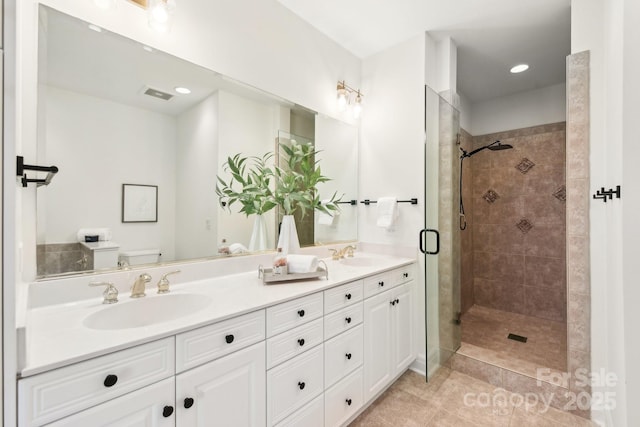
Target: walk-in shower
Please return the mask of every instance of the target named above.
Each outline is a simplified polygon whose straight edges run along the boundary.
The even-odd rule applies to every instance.
[[[465,230],[467,226],[467,223],[464,210],[463,195],[463,180],[462,176],[463,166],[463,162],[465,158],[469,158],[478,153],[486,149],[493,151],[499,151],[513,148],[512,145],[506,144],[502,144],[499,139],[494,142],[476,149],[468,152],[462,148],[459,149],[462,153],[460,156],[459,189],[460,190],[459,217],[459,224],[460,230]]]

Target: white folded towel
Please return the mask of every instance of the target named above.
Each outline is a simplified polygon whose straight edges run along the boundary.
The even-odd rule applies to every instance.
[[[313,272],[317,271],[318,265],[318,257],[311,255],[289,254],[287,257],[288,273],[306,273]]]
[[[397,199],[394,197],[382,197],[377,200],[377,214],[378,216],[376,225],[383,228],[390,229],[392,228],[398,215],[397,203]]]
[[[316,209],[315,213],[317,218],[317,223],[320,225],[325,225],[329,226],[333,225],[336,218],[339,215],[339,211],[332,211],[333,215],[330,215],[317,209]],[[327,199],[328,200],[322,200],[320,204],[325,205],[331,201]]]
[[[228,246],[230,254],[239,254],[248,252],[248,250],[243,244],[239,243],[234,243]]]
[[[78,242],[85,242],[85,236],[93,236],[97,235],[99,241],[110,241],[112,238],[112,234],[110,228],[82,228],[77,233],[77,238]]]

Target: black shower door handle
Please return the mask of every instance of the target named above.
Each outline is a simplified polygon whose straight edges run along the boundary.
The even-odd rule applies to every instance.
[[[440,236],[438,231],[434,229],[422,229],[419,234],[419,247],[421,252],[425,254],[434,255],[438,254],[440,250]],[[425,240],[427,232],[431,232],[435,234],[436,238],[436,247],[435,251],[427,251],[424,247]]]

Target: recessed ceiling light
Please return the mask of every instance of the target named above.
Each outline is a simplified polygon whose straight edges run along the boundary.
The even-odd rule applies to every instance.
[[[174,89],[177,93],[182,94],[190,94],[191,92],[191,90],[187,88],[183,87],[175,87]]]
[[[520,64],[515,66],[510,69],[510,72],[515,74],[516,73],[520,73],[525,71],[529,69],[529,65],[527,64]]]
[[[102,28],[98,26],[93,24],[89,24],[88,27],[90,29],[96,32],[100,33],[102,32]]]
[[[153,48],[152,48],[148,46],[144,45],[143,48],[145,51],[149,52],[153,52]]]

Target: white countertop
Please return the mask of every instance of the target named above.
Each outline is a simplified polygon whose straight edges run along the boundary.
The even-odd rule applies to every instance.
[[[83,325],[83,321],[88,315],[112,306],[102,304],[102,297],[68,303],[28,309],[26,319],[26,356],[25,365],[21,372],[22,378],[105,354],[172,335],[287,301],[381,272],[414,263],[416,259],[357,252],[355,258],[371,258],[371,265],[353,266],[325,258],[329,272],[329,280],[323,279],[264,285],[257,275],[257,265],[254,271],[171,285],[171,294],[201,294],[211,298],[211,302],[206,308],[178,319],[143,327],[112,330],[94,330]],[[128,294],[120,293],[118,304],[136,304],[138,300],[130,298]],[[148,286],[146,298],[162,298],[166,295],[157,295],[153,286]]]

